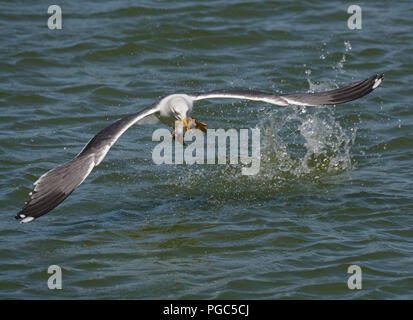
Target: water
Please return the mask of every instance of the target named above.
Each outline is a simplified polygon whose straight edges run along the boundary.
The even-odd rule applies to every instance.
[[[412,194],[413,116],[411,101],[413,38],[411,18],[413,9],[409,1],[360,4],[363,10],[363,30],[348,30],[346,7],[341,3],[320,1],[266,2],[234,1],[182,1],[178,4],[160,1],[71,1],[62,5],[63,30],[48,30],[47,25],[49,2],[0,1],[0,213],[0,298],[225,299],[407,299],[412,297],[413,198]],[[365,98],[335,107],[283,108],[255,102],[215,100],[198,102],[194,116],[212,128],[259,128],[261,132],[261,170],[257,176],[243,176],[238,165],[157,166],[151,160],[153,129],[160,126],[141,125],[129,129],[111,150],[105,160],[62,205],[33,223],[20,225],[13,218],[25,201],[34,181],[46,171],[71,159],[94,134],[118,118],[148,106],[159,97],[168,93],[205,91],[223,88],[248,89],[285,93],[327,89],[385,72],[384,85]],[[63,290],[47,289],[48,267],[55,264],[63,269]],[[362,290],[349,290],[347,268],[354,263],[362,268]]]

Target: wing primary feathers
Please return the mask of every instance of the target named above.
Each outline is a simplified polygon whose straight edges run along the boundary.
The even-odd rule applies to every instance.
[[[333,90],[322,92],[313,93],[297,94],[293,94],[281,95],[282,98],[286,99],[289,103],[293,104],[306,105],[331,105],[343,103],[351,101],[362,97],[369,93],[379,86],[383,79],[384,75],[383,74],[379,75],[375,75],[367,79],[353,83],[343,87]]]
[[[77,186],[81,184],[83,180],[87,177],[95,165],[93,155],[88,156],[77,157],[65,164],[51,170],[45,174],[35,183],[35,187],[29,199],[19,213],[14,217],[17,219],[23,219],[30,217],[37,218],[45,214],[57,206],[70,195]]]
[[[352,83],[340,88],[323,92],[292,94],[285,94],[277,95],[256,91],[234,90],[217,90],[204,93],[196,93],[192,95],[194,100],[194,101],[199,100],[215,98],[222,98],[243,99],[261,101],[281,106],[296,105],[308,106],[329,105],[338,104],[354,100],[360,98],[369,93],[378,87],[382,81],[384,76],[383,74],[379,75],[377,74],[364,80]]]
[[[102,130],[90,140],[78,155],[72,160],[47,172],[38,179],[34,184],[35,186],[32,192],[30,192],[28,200],[20,211],[16,214],[15,218],[20,219],[22,223],[29,222],[47,213],[56,207],[62,202],[83,182],[93,169],[97,165],[101,162],[111,147],[126,130],[135,123],[147,116],[157,112],[157,105],[155,104],[150,107],[138,113],[124,117]]]

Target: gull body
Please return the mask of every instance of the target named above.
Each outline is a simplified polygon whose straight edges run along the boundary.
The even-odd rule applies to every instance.
[[[43,174],[34,184],[34,189],[29,194],[29,198],[15,217],[23,223],[32,221],[52,210],[68,197],[86,178],[90,174],[94,167],[100,164],[112,146],[127,129],[146,118],[154,116],[167,126],[174,128],[176,120],[182,121],[188,131],[188,126],[194,125],[196,129],[206,131],[206,125],[191,118],[194,101],[217,98],[244,99],[262,102],[280,106],[296,105],[305,106],[333,105],[343,103],[357,99],[369,93],[378,87],[383,79],[383,75],[375,75],[364,80],[352,83],[337,89],[323,92],[280,95],[249,90],[219,90],[202,93],[184,94],[172,94],[163,97],[147,108],[137,113],[123,117],[99,132],[91,139],[74,159]]]

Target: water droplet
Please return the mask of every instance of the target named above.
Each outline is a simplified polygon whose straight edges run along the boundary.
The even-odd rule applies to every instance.
[[[347,52],[353,49],[352,48],[350,41],[344,41],[345,48],[346,52]]]

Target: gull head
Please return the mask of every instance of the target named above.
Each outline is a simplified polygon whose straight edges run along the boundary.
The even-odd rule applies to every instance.
[[[188,131],[189,130],[188,125],[188,115],[190,111],[190,106],[188,102],[184,98],[180,97],[175,97],[170,100],[170,106],[174,116],[176,120],[181,121],[185,127],[186,131]]]

